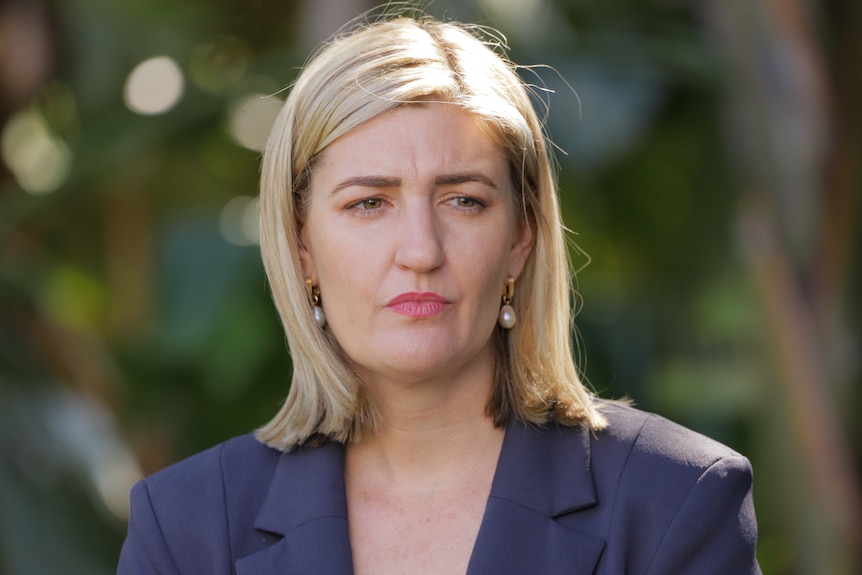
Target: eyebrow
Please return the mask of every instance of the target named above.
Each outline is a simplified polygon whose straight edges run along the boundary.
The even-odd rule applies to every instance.
[[[497,185],[489,178],[481,174],[473,173],[465,173],[463,174],[444,175],[436,178],[435,183],[438,185],[450,185],[464,183],[475,182],[480,183],[492,188],[496,189]]]
[[[329,195],[334,195],[343,189],[355,186],[371,188],[378,188],[397,187],[402,181],[398,178],[391,178],[380,176],[358,176],[349,178],[334,186]]]
[[[329,195],[333,195],[346,188],[356,186],[370,188],[381,188],[396,187],[401,184],[401,178],[392,178],[381,176],[357,176],[346,179],[332,188]],[[454,185],[463,183],[476,182],[492,188],[497,189],[497,185],[489,178],[481,174],[473,173],[462,173],[460,174],[442,175],[435,179],[435,185]]]

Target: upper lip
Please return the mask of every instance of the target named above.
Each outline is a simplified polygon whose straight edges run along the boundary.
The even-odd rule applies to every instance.
[[[449,303],[449,300],[442,296],[433,292],[405,292],[394,297],[387,302],[386,306],[392,306],[404,303],[423,303],[428,302]]]

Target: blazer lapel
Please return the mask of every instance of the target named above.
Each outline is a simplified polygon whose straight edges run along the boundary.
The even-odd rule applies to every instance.
[[[344,479],[344,448],[340,443],[330,442],[320,447],[283,454],[278,462],[269,490],[255,522],[255,529],[283,536],[276,544],[236,561],[236,575],[302,574],[313,573],[323,575],[351,575],[353,571],[347,519],[347,509]]]
[[[512,423],[507,430],[490,495],[468,568],[468,575],[554,573],[584,575],[593,574],[606,544],[604,540],[566,527],[558,519],[596,505],[597,499],[590,466],[589,430],[553,427],[537,428]],[[284,454],[280,457],[267,495],[255,522],[255,529],[283,537],[277,543],[236,561],[236,575],[273,575],[278,574],[353,575],[347,518],[343,445],[331,441],[321,447]]]
[[[594,572],[605,546],[604,540],[565,527],[556,519],[596,505],[596,492],[590,467],[589,431],[581,428],[569,429],[556,427],[536,428],[512,423],[507,430],[490,495],[468,569],[468,575],[495,574],[565,573],[575,575],[588,575]]]

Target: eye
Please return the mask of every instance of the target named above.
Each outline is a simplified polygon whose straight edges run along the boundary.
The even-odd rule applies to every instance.
[[[383,206],[383,202],[381,198],[372,197],[374,198],[367,198],[354,203],[347,207],[349,209],[359,208],[358,209],[371,211],[379,209]]]
[[[456,208],[463,210],[473,210],[478,208],[485,207],[485,203],[475,197],[467,196],[459,196],[452,199],[448,202]]]

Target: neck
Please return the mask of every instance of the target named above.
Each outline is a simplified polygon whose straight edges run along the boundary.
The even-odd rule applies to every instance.
[[[485,412],[493,382],[493,366],[487,361],[460,371],[456,377],[447,375],[424,381],[399,384],[377,380],[370,388],[372,400],[380,416],[380,425],[373,433],[348,447],[348,466],[357,469],[361,466],[365,470],[361,477],[375,477],[392,485],[434,481],[442,477],[458,478],[479,468],[495,467],[505,431],[496,427]]]

